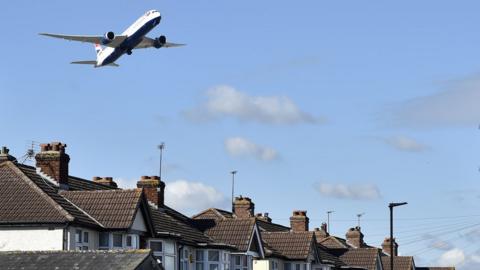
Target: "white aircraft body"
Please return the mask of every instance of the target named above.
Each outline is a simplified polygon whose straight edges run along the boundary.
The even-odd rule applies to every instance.
[[[97,56],[97,60],[78,61],[70,62],[73,64],[87,64],[95,66],[93,67],[112,66],[119,66],[114,62],[118,59],[125,53],[131,55],[133,49],[148,48],[152,47],[157,48],[163,48],[183,46],[184,44],[169,43],[163,35],[157,38],[150,38],[145,35],[160,23],[161,17],[160,13],[155,10],[150,10],[138,19],[120,35],[115,35],[112,31],[107,32],[102,36],[63,35],[62,34],[40,33],[42,35],[74,41],[86,42],[95,44],[95,49]],[[103,49],[101,45],[107,46]]]

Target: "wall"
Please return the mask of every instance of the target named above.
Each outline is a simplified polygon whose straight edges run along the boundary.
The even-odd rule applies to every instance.
[[[0,228],[0,251],[10,251],[21,250],[25,251],[46,250],[63,250],[63,228],[57,228],[50,230],[45,227],[38,227],[36,228]]]
[[[269,267],[269,260],[253,260],[253,270],[270,270]]]

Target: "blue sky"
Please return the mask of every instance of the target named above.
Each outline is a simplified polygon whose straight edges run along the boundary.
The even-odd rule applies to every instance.
[[[395,212],[401,254],[416,255],[417,265],[458,262],[458,269],[477,269],[480,259],[478,247],[466,238],[480,239],[478,204],[480,200],[478,147],[480,108],[474,103],[480,99],[479,4],[475,1],[404,1],[395,4],[378,1],[305,1],[301,3],[270,1],[190,1],[122,1],[116,4],[96,1],[67,2],[63,1],[9,1],[3,5],[0,20],[3,26],[2,58],[0,65],[0,95],[2,108],[0,144],[9,146],[16,157],[25,153],[28,141],[49,142],[59,140],[68,144],[71,173],[82,177],[113,176],[123,185],[131,187],[140,176],[157,174],[158,168],[158,143],[166,142],[164,178],[170,188],[167,200],[190,215],[200,206],[228,207],[231,170],[238,169],[236,193],[252,197],[259,212],[269,212],[273,220],[286,225],[293,209],[308,209],[312,227],[318,227],[326,218],[325,211],[334,210],[330,231],[341,236],[356,223],[356,214],[365,212],[361,225],[369,244],[379,245],[388,234],[388,202],[409,201]],[[168,40],[189,44],[183,48],[140,50],[119,60],[120,68],[94,68],[70,65],[69,61],[94,59],[94,46],[37,36],[39,32],[74,34],[101,34],[108,31],[121,32],[148,9],[158,9],[162,14],[162,22],[149,36],[166,35]]]

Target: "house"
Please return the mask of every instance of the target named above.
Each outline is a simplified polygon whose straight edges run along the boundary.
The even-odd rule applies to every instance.
[[[296,210],[290,219],[292,228],[273,223],[267,212],[263,214],[254,214],[255,205],[250,198],[241,196],[234,199],[233,206],[233,212],[211,208],[204,211],[194,216],[193,219],[206,228],[205,233],[215,239],[240,247],[245,251],[253,255],[247,259],[247,264],[253,264],[253,270],[296,270],[331,269],[331,260],[324,264],[321,260],[320,252],[324,253],[324,259],[326,251],[318,251],[314,232],[308,232],[308,218],[305,211]],[[264,252],[263,256],[257,252],[253,252],[251,243],[258,243],[256,250],[262,251],[262,246]]]
[[[69,176],[68,171],[69,156],[65,152],[66,145],[59,143],[42,144],[42,151],[36,155],[37,168],[20,164],[13,157],[9,155],[6,147],[2,148],[0,154],[0,251],[69,250],[114,249],[135,249],[140,248],[140,243],[144,238],[152,235],[153,229],[149,216],[148,205],[145,197],[140,189],[128,190],[115,189],[115,185],[110,178],[96,178],[97,182]]]
[[[187,217],[164,204],[164,195],[165,183],[157,176],[141,176],[136,189],[119,189],[111,177],[94,177],[91,181],[69,175],[69,155],[65,152],[66,144],[55,142],[41,145],[41,150],[36,156],[36,167],[19,164],[6,147],[0,148],[0,251],[18,251],[115,250],[133,250],[147,248],[152,249],[152,255],[166,270],[225,270],[239,266],[238,259],[242,261],[241,270],[251,270],[251,263],[242,264],[253,256],[263,256],[263,248],[255,243],[248,250],[243,246],[232,245],[215,239],[205,234],[191,218]]]
[[[157,263],[149,250],[135,250],[125,251],[120,251],[24,251],[0,252],[1,269],[19,270],[30,269],[44,270],[57,269],[99,270],[107,270],[111,269],[120,270],[159,270],[163,269]]]

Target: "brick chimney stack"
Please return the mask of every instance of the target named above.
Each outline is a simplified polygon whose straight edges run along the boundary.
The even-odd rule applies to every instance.
[[[142,176],[140,180],[136,183],[138,188],[142,188],[145,195],[148,200],[156,205],[160,208],[164,207],[164,198],[165,182],[161,181],[159,176]]]
[[[329,233],[327,231],[327,225],[326,223],[322,223],[321,228],[315,228],[314,231],[317,241],[318,242],[324,239],[329,236]]]
[[[291,231],[296,232],[301,232],[308,231],[309,229],[309,219],[307,216],[307,211],[303,210],[295,210],[290,218]]]
[[[385,238],[382,244],[382,248],[383,252],[389,255],[389,256],[392,255],[392,253],[390,249],[390,238],[388,237],[386,238]],[[393,238],[393,252],[393,256],[398,256],[398,245],[395,240],[395,238]]]
[[[238,219],[249,218],[254,217],[254,204],[250,198],[246,197],[238,196],[240,197],[235,197],[234,204],[234,213],[233,213]]]
[[[60,142],[54,142],[47,144],[40,144],[41,151],[35,155],[36,163],[36,167],[40,169],[42,173],[43,173],[54,179],[59,185],[61,189],[68,189],[68,185],[69,163],[70,159],[69,155],[65,153],[65,149],[67,145]]]
[[[10,155],[9,154],[9,149],[6,147],[4,146],[0,148],[0,163],[1,163],[5,161],[10,161],[15,162],[17,161],[16,158]]]
[[[364,236],[361,231],[361,228],[357,226],[358,227],[352,228],[351,228],[347,231],[346,236],[347,243],[357,248],[361,248],[365,244],[363,238],[365,237]]]
[[[95,176],[97,177],[93,177],[92,181],[96,183],[111,187],[117,188],[118,187],[116,183],[117,182],[114,182],[112,177],[99,177]]]

